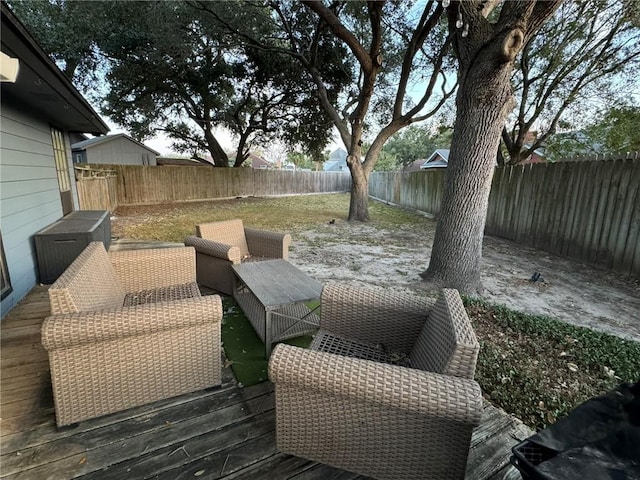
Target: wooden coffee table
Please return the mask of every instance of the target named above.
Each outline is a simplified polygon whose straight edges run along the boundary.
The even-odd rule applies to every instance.
[[[322,284],[306,274],[285,260],[271,260],[231,265],[238,280],[235,284],[233,295],[239,305],[264,343],[266,359],[270,357],[273,343],[316,331],[319,325],[319,317],[304,303],[321,298]]]

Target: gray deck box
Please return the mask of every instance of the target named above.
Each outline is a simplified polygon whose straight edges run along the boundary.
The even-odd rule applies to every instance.
[[[111,228],[109,211],[92,211],[76,211],[69,214],[35,234],[34,238],[37,257],[40,283],[49,284],[54,282],[86,247],[90,243],[94,241],[102,241],[108,251],[111,240]]]

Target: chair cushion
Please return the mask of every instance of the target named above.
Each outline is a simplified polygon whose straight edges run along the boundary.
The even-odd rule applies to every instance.
[[[196,298],[201,296],[196,282],[179,285],[175,285],[149,290],[145,290],[127,294],[124,300],[124,307],[146,304],[178,300],[188,298]]]
[[[246,239],[242,220],[238,219],[233,220],[196,225],[196,233],[198,237],[237,247],[240,251],[242,257],[246,257],[250,255]]]

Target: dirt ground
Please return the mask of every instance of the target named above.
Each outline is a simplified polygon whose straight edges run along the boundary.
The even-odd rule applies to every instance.
[[[578,325],[585,326],[640,342],[640,281],[584,264],[578,261],[549,254],[494,237],[485,237],[483,256],[483,269],[484,299],[493,303],[502,304],[516,310],[534,314],[543,314]],[[422,229],[413,227],[397,231],[384,231],[369,225],[352,225],[338,220],[334,223],[318,229],[295,234],[290,255],[291,262],[322,282],[341,281],[364,286],[374,285],[401,291],[426,292],[427,287],[418,274],[427,268],[435,225],[435,221],[427,221]],[[539,272],[544,280],[529,281],[534,272]]]

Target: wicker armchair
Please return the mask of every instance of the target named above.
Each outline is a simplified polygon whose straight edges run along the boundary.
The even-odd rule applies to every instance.
[[[472,431],[480,422],[482,399],[480,387],[473,379],[479,346],[456,290],[443,290],[436,302],[410,296],[337,285],[326,285],[323,291],[321,302],[321,329],[309,350],[281,344],[275,348],[269,363],[269,374],[276,390],[276,433],[278,450],[378,479],[464,479]]]
[[[185,245],[195,247],[196,254],[197,282],[219,292],[229,295],[233,293],[235,278],[231,268],[231,264],[238,264],[245,261],[257,261],[276,258],[288,259],[288,250],[291,243],[291,235],[244,227],[241,219],[232,220],[196,225],[196,236],[190,236],[185,239]]]
[[[45,319],[42,328],[42,342],[49,356],[57,424],[62,426],[159,400],[221,384],[221,350],[220,329],[222,310],[220,297],[216,295],[201,297],[195,279],[195,252],[191,247],[107,252],[101,242],[92,242],[48,290],[52,316]]]

